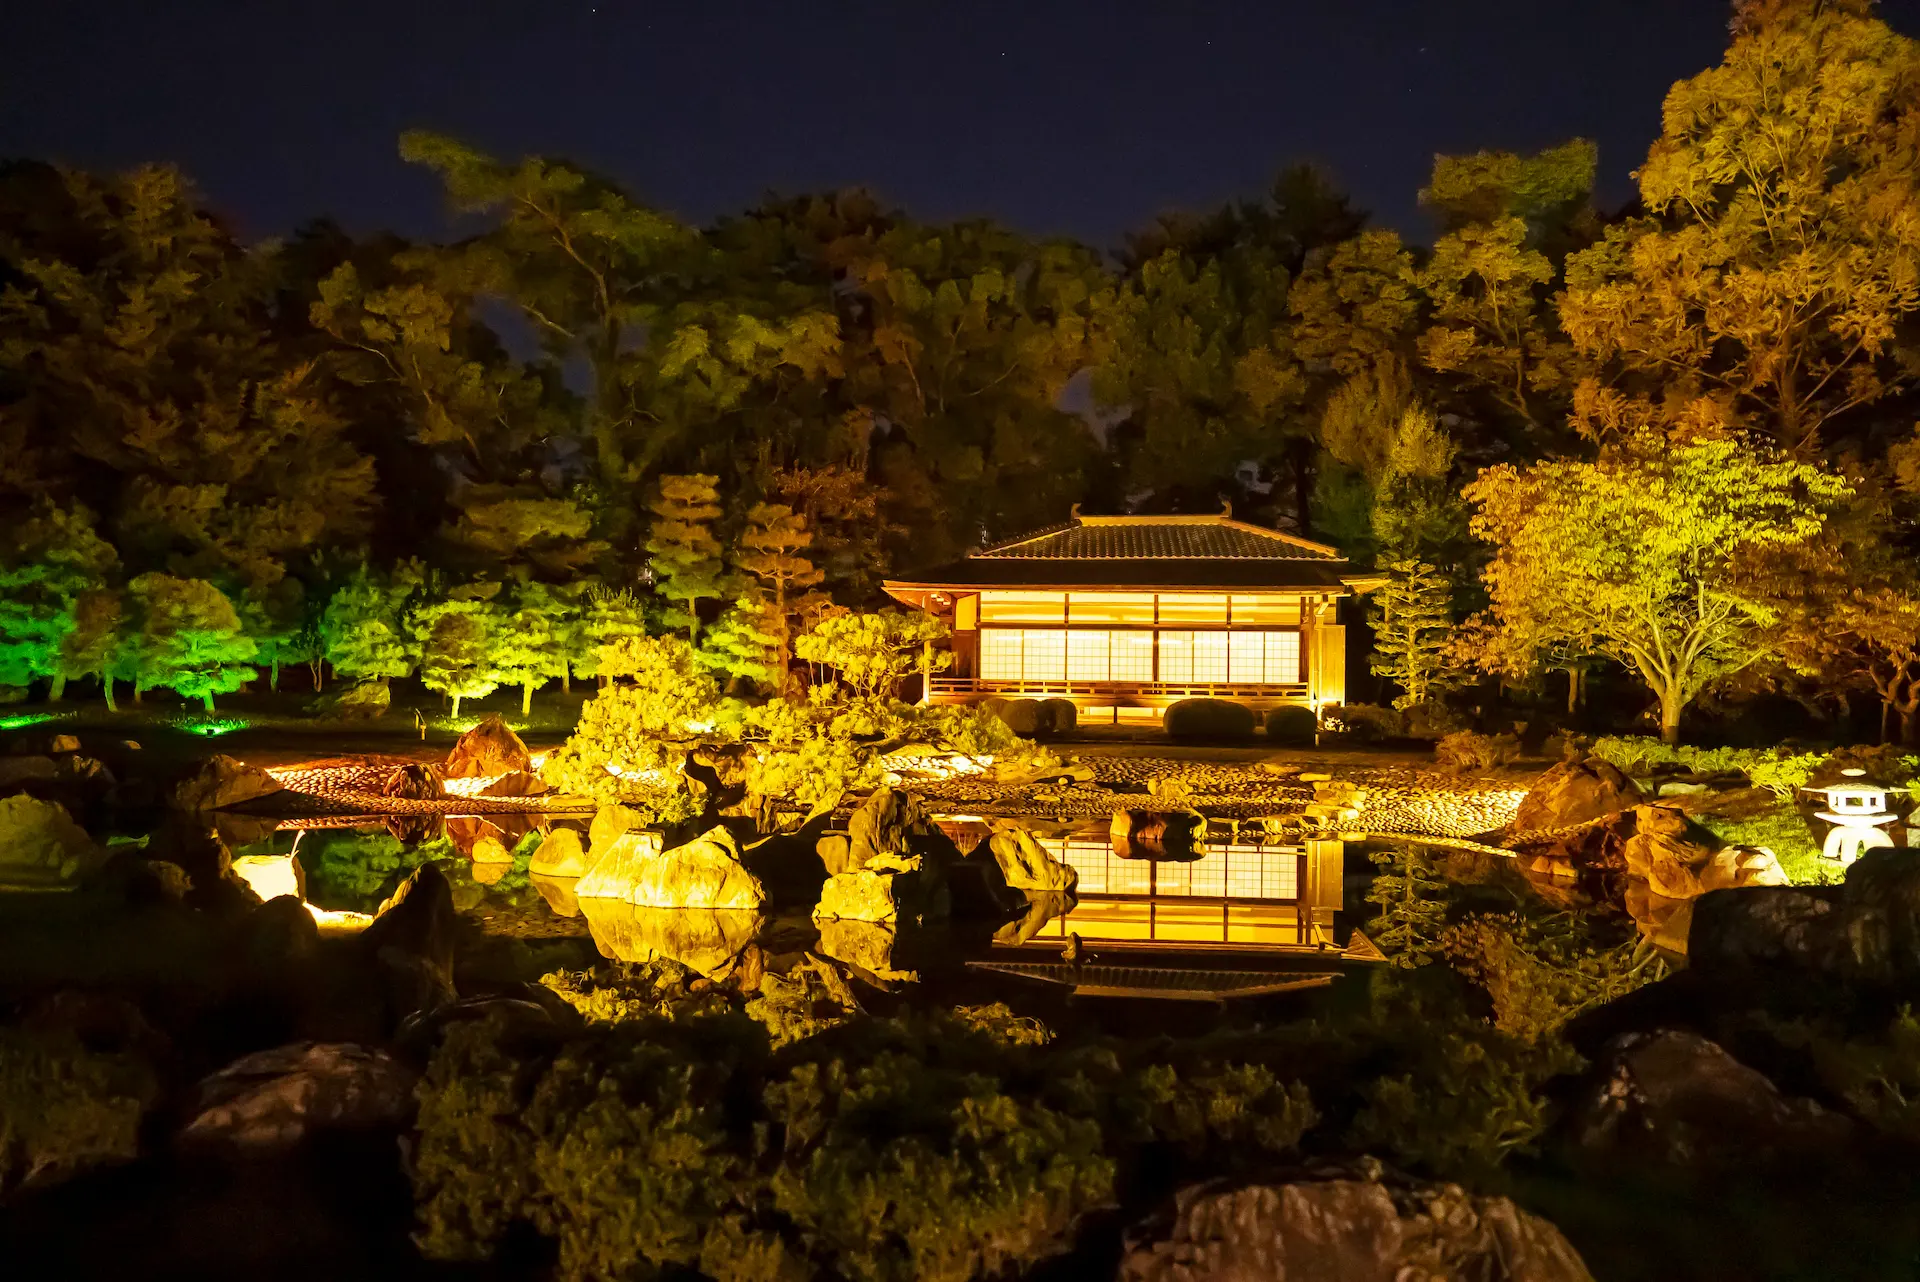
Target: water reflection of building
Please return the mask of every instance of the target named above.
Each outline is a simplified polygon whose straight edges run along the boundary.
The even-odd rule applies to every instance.
[[[1315,840],[1292,846],[1233,841],[1200,843],[1189,860],[1147,860],[1116,855],[1110,836],[1102,830],[1036,839],[1050,854],[1075,868],[1079,878],[1074,897],[1037,929],[1021,930],[1018,944],[1002,944],[981,968],[1073,986],[1081,994],[1210,1000],[1325,985],[1345,963],[1380,961],[1381,955],[1361,932],[1342,923],[1343,847],[1338,840]]]

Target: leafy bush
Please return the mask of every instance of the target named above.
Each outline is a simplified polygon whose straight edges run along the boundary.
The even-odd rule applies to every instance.
[[[1081,1216],[1111,1203],[1124,1169],[1152,1144],[1222,1166],[1272,1159],[1292,1150],[1316,1117],[1304,1090],[1259,1065],[1150,1051],[1130,1066],[1119,1043],[1060,1045],[1040,1026],[997,1006],[893,1019],[861,1015],[829,1020],[788,1040],[720,999],[688,1003],[674,973],[634,969],[617,978],[622,1006],[602,1003],[603,984],[579,976],[549,977],[549,987],[618,1020],[564,1042],[512,1042],[504,1022],[474,1022],[450,1028],[424,1076],[414,1174],[421,1248],[434,1259],[483,1259],[518,1221],[556,1242],[558,1279],[643,1277],[689,1269],[728,1278],[960,1279],[1017,1273],[1065,1245]]]
[[[1920,1020],[1911,1007],[1902,1007],[1881,1036],[1865,1039],[1815,1039],[1813,1047],[1816,1069],[1825,1085],[1848,1104],[1853,1112],[1881,1132],[1908,1143],[1920,1143]]]
[[[1338,720],[1348,734],[1360,742],[1370,742],[1399,736],[1405,732],[1405,716],[1397,709],[1365,704],[1347,704],[1338,709]]]
[[[1318,720],[1312,709],[1298,705],[1287,705],[1268,710],[1265,719],[1265,732],[1270,739],[1285,743],[1299,745],[1310,745],[1314,742],[1318,727]]]
[[[1427,1048],[1416,1071],[1383,1077],[1363,1090],[1366,1102],[1349,1132],[1349,1142],[1358,1149],[1384,1154],[1445,1177],[1482,1178],[1513,1152],[1529,1150],[1549,1121],[1549,1104],[1539,1088],[1548,1078],[1577,1066],[1577,1057],[1562,1043],[1552,1041],[1537,1049],[1501,1036],[1449,1031],[1424,1040]]]
[[[1435,760],[1442,768],[1460,772],[1495,769],[1509,764],[1519,756],[1521,746],[1517,737],[1511,734],[1487,735],[1469,731],[1458,731],[1442,737],[1435,745]]]
[[[1164,718],[1164,730],[1171,738],[1242,738],[1252,735],[1256,728],[1255,714],[1247,706],[1227,701],[1207,698],[1195,698],[1178,701],[1167,709]]]
[[[141,1118],[158,1096],[158,1085],[148,1065],[130,1054],[92,1052],[69,1030],[43,1032],[0,1027],[0,1198],[26,1188],[53,1183],[95,1166],[136,1158]]]
[[[1827,757],[1818,753],[1797,754],[1781,749],[1702,748],[1684,745],[1669,745],[1653,737],[1606,736],[1596,740],[1590,752],[1631,775],[1646,777],[1662,766],[1674,765],[1696,774],[1745,773],[1754,786],[1768,789],[1784,800],[1791,800],[1798,789],[1805,786]]]

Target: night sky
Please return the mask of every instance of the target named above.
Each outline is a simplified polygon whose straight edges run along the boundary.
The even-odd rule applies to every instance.
[[[1257,193],[1278,165],[1307,158],[1325,164],[1378,220],[1428,240],[1415,198],[1436,151],[1531,149],[1583,134],[1600,143],[1602,202],[1624,201],[1670,83],[1716,62],[1727,39],[1722,0],[1327,0],[971,3],[699,0],[664,5],[631,0],[243,3],[178,0],[13,0],[0,22],[9,50],[0,85],[0,153],[105,169],[151,159],[180,163],[247,237],[279,235],[326,213],[355,229],[433,235],[445,225],[435,180],[396,159],[396,135],[407,127],[438,128],[502,155],[561,154],[613,176],[642,199],[696,221],[745,208],[762,193],[865,184],[926,220],[988,213],[1031,233],[1071,235],[1106,248],[1158,212]],[[1920,34],[1920,0],[1901,0],[1881,10],[1898,29]]]

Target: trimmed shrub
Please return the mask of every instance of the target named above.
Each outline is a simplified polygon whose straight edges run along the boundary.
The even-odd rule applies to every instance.
[[[1257,719],[1253,711],[1244,705],[1211,698],[1193,698],[1179,701],[1167,709],[1164,720],[1165,731],[1171,738],[1235,738],[1251,736],[1255,732]]]
[[[1044,707],[1040,701],[1022,698],[1010,701],[995,711],[1009,728],[1019,735],[1030,736],[1038,733],[1048,724]]]
[[[1044,701],[1042,705],[1046,728],[1050,732],[1056,734],[1073,732],[1077,727],[1077,706],[1072,700],[1061,698],[1051,698]]]
[[[1318,727],[1318,720],[1312,709],[1297,704],[1272,709],[1267,712],[1265,720],[1265,730],[1268,737],[1280,742],[1310,746],[1314,741]]]
[[[1401,736],[1405,730],[1405,719],[1399,711],[1391,708],[1364,704],[1350,704],[1339,708],[1337,715],[1349,734],[1358,742],[1373,742],[1381,739]]]

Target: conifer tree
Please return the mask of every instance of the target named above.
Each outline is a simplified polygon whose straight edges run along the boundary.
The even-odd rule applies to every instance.
[[[567,669],[568,626],[573,613],[564,597],[546,584],[532,582],[519,584],[493,643],[492,664],[500,683],[521,687],[523,716],[529,715],[533,691],[548,680],[563,675]]]
[[[671,626],[686,626],[690,639],[698,639],[698,602],[721,597],[722,549],[711,527],[721,514],[716,487],[718,477],[703,474],[661,476],[658,495],[649,506],[655,517],[645,549],[650,553],[655,591],[674,606],[667,617]]]
[[[1452,683],[1448,655],[1455,629],[1451,609],[1451,588],[1431,563],[1404,559],[1386,565],[1387,581],[1374,590],[1369,622],[1376,636],[1370,671],[1395,683],[1404,692],[1392,702],[1399,709],[1421,705]]]
[[[785,654],[770,598],[758,592],[749,591],[740,595],[707,632],[699,652],[700,662],[710,669],[726,673],[730,678],[763,683],[773,681],[779,669],[784,668]]]
[[[258,674],[248,663],[256,655],[256,644],[246,635],[238,613],[229,598],[210,582],[150,572],[135,579],[127,586],[136,619],[126,659],[134,675],[136,693],[157,686],[171,688],[184,697],[201,699],[207,712],[214,711],[213,695],[235,691]]]
[[[330,599],[320,619],[321,652],[337,673],[354,679],[374,681],[406,676],[414,670],[418,650],[405,625],[404,607],[422,580],[417,562],[399,565],[390,575],[380,575],[362,563]]]
[[[792,619],[804,592],[820,585],[825,575],[807,554],[814,540],[806,520],[786,505],[762,503],[751,508],[734,557],[734,566],[763,584],[768,598],[760,612],[772,653],[771,676],[777,688],[784,689],[787,683],[787,665],[791,653]]]
[[[83,594],[104,589],[119,560],[113,547],[96,535],[91,516],[84,508],[64,509],[42,502],[28,518],[0,536],[0,685],[24,686],[43,678],[51,680],[50,699],[59,700],[67,677],[61,647],[76,625],[76,606]]]
[[[604,650],[625,640],[643,638],[648,635],[645,612],[640,600],[631,590],[596,588],[589,589],[585,606],[579,617],[578,640],[573,652],[571,666],[575,675],[590,678],[598,677],[604,686],[608,679],[603,664]]]
[[[409,617],[409,630],[418,646],[421,682],[428,688],[452,699],[452,716],[457,719],[463,699],[486,697],[502,683],[493,662],[501,611],[492,601],[466,594],[428,602],[416,608]]]

